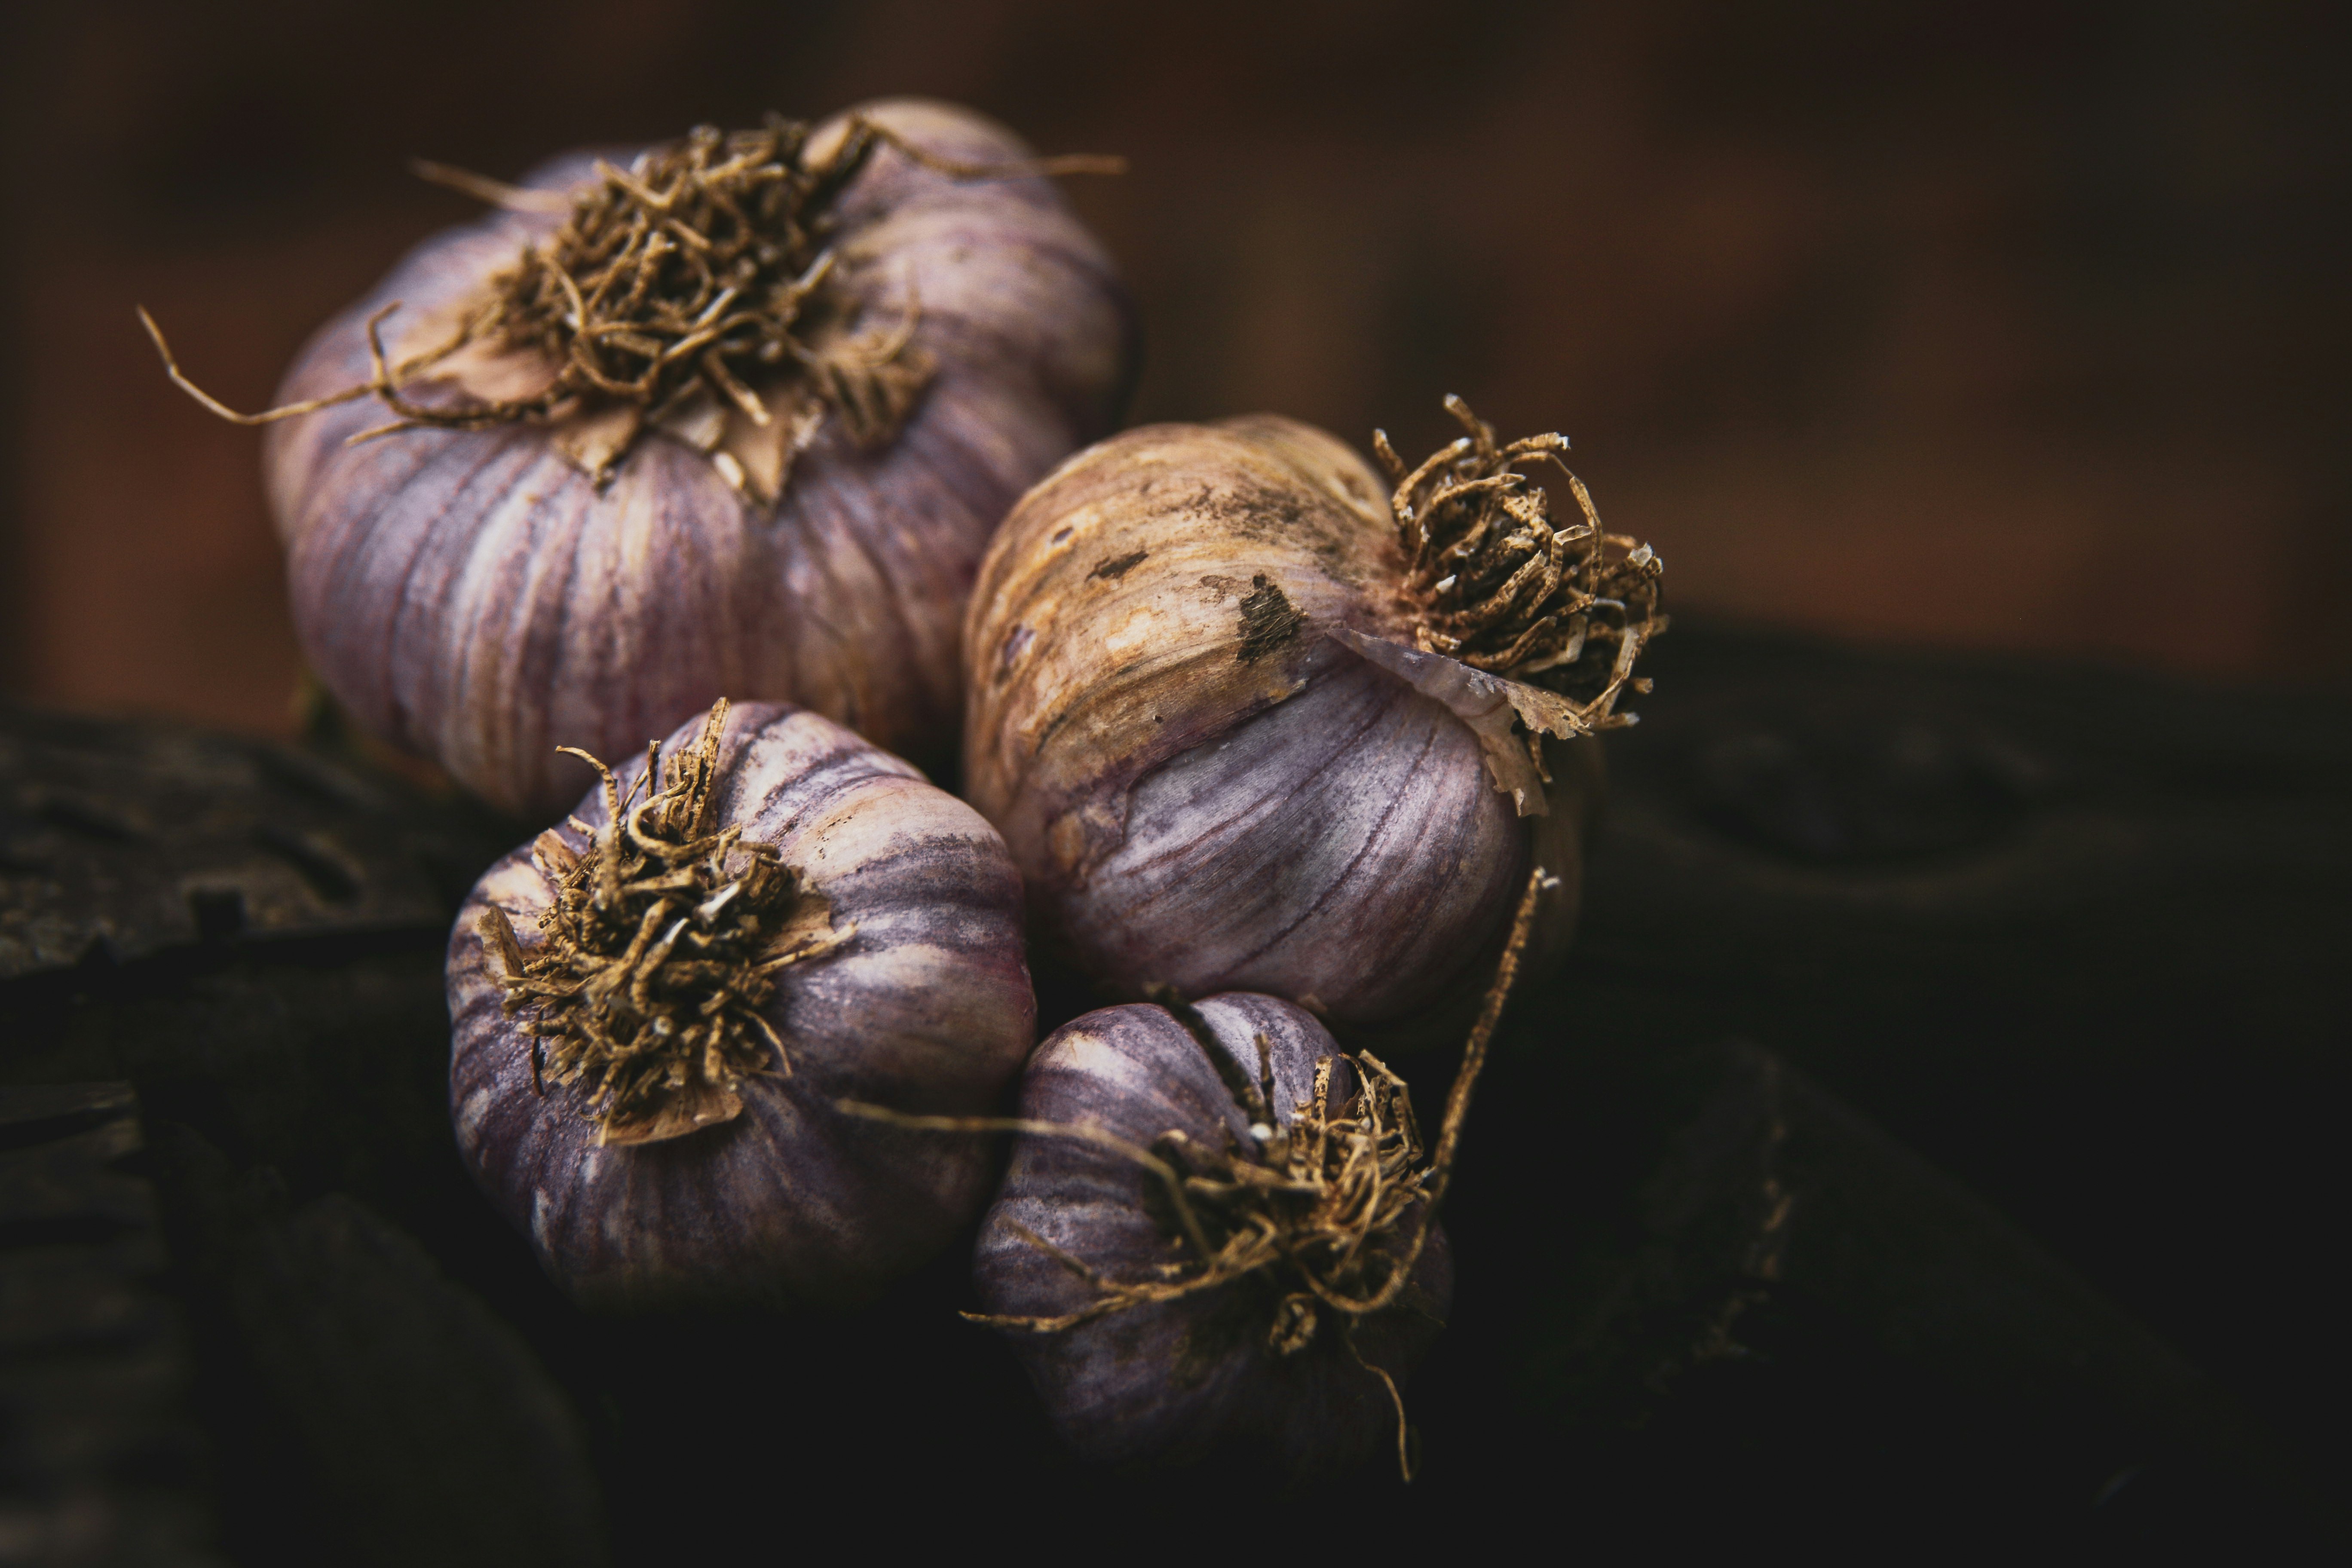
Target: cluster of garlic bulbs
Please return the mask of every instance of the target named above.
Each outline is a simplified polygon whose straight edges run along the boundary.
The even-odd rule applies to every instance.
[[[510,812],[556,821],[481,878],[451,939],[452,1106],[460,1148],[488,1194],[575,1298],[597,1306],[856,1304],[982,1222],[976,1289],[1077,1449],[1118,1463],[1247,1450],[1296,1475],[1331,1470],[1402,1439],[1401,1385],[1443,1321],[1453,1283],[1439,1210],[1475,1073],[1515,973],[1568,941],[1601,777],[1594,732],[1618,725],[1642,644],[1661,628],[1654,552],[1604,531],[1556,436],[1506,443],[1454,399],[1463,437],[1411,468],[1375,434],[1385,479],[1338,438],[1277,416],[1109,431],[1134,375],[1134,315],[1104,255],[1010,132],[963,110],[891,100],[820,123],[694,134],[627,163],[561,158],[517,187],[446,174],[499,210],[425,244],[301,353],[270,422],[267,467],[302,643],[323,684],[360,722]],[[1469,1031],[1470,1047],[1433,1141],[1383,1058]],[[1036,1040],[1033,936],[1115,1003]],[[960,732],[961,801],[918,771],[952,760]]]

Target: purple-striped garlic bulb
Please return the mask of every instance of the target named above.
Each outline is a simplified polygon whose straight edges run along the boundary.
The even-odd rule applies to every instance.
[[[1164,983],[1187,994],[1249,988],[1299,1001],[1348,1037],[1400,1049],[1457,1031],[1531,864],[1557,876],[1535,951],[1555,953],[1573,927],[1582,833],[1599,788],[1596,731],[1631,721],[1614,710],[1644,639],[1660,629],[1655,553],[1601,529],[1582,486],[1561,467],[1577,510],[1561,516],[1529,471],[1567,447],[1558,435],[1503,444],[1456,399],[1447,399],[1467,433],[1409,473],[1376,433],[1391,488],[1334,437],[1272,415],[1133,429],[1074,456],[1021,500],[984,559],[964,638],[971,681],[965,737],[967,796],[1005,834],[1046,940],[1118,995]]]
[[[1246,1458],[1297,1478],[1341,1471],[1403,1444],[1402,1385],[1442,1327],[1452,1294],[1452,1266],[1443,1233],[1425,1211],[1429,1170],[1403,1085],[1370,1057],[1349,1058],[1307,1011],[1270,996],[1236,993],[1186,1005],[1123,1005],[1089,1013],[1050,1036],[1028,1064],[1020,1096],[1022,1125],[1003,1186],[982,1225],[975,1273],[985,1320],[1007,1331],[1058,1430],[1082,1458],[1110,1464],[1182,1463],[1216,1454]]]
[[[1018,879],[994,830],[908,764],[815,713],[782,705],[722,703],[626,765],[610,771],[572,817],[487,872],[462,911],[449,947],[453,1110],[461,1154],[499,1209],[527,1234],[550,1274],[584,1303],[620,1308],[689,1301],[823,1305],[856,1301],[933,1253],[986,1203],[992,1158],[976,1141],[929,1137],[842,1116],[835,1100],[874,1100],[934,1115],[990,1110],[1034,1041],[1034,1004],[1024,956]]]
[[[502,210],[426,241],[303,349],[284,383],[265,462],[301,645],[323,685],[371,731],[434,760],[493,805],[544,817],[578,795],[592,775],[555,742],[616,755],[729,694],[799,702],[929,764],[950,757],[961,703],[958,631],[980,552],[1011,501],[1056,460],[1114,426],[1132,377],[1137,336],[1130,305],[1105,254],[1042,174],[1087,161],[1039,162],[1002,125],[943,103],[889,100],[810,127],[782,120],[734,135],[706,129],[615,165],[582,154],[552,161],[520,188],[439,171]]]

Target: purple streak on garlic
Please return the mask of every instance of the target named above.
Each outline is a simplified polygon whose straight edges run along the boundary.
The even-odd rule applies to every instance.
[[[1128,836],[1063,901],[1059,913],[1096,969],[1120,975],[1163,975],[1181,989],[1245,984],[1278,994],[1338,1002],[1364,1022],[1408,1015],[1429,1002],[1433,980],[1448,981],[1475,950],[1459,933],[1495,930],[1527,875],[1527,834],[1483,774],[1475,737],[1439,704],[1401,689],[1386,673],[1353,660],[1335,667],[1289,700],[1145,775],[1129,796]],[[1170,930],[1192,933],[1178,949],[1167,942]]]
[[[1284,1355],[1270,1342],[1280,1299],[1298,1282],[1255,1276],[1176,1301],[1128,1307],[1060,1331],[1007,1331],[1057,1429],[1083,1458],[1109,1464],[1185,1462],[1217,1453],[1258,1459],[1290,1476],[1328,1475],[1395,1450],[1398,1408],[1369,1362],[1402,1384],[1441,1329],[1452,1295],[1452,1264],[1441,1227],[1433,1230],[1399,1302],[1343,1330],[1330,1311],[1304,1348]],[[982,1226],[975,1272],[984,1310],[1001,1317],[1054,1317],[1083,1311],[1099,1294],[1091,1284],[1020,1235],[1021,1226],[1116,1281],[1159,1279],[1191,1258],[1151,1176],[1129,1158],[1066,1137],[1019,1136],[1004,1183]],[[1148,1149],[1171,1130],[1202,1146],[1247,1149],[1263,1140],[1197,1038],[1162,1006],[1134,1004],[1091,1012],[1047,1037],[1025,1069],[1019,1114],[1026,1120],[1094,1128]],[[1199,1014],[1241,1077],[1255,1082],[1262,1071],[1255,1039],[1265,1039],[1276,1130],[1292,1127],[1297,1104],[1312,1099],[1317,1064],[1339,1049],[1311,1015],[1271,996],[1232,993],[1198,1003]],[[1334,1098],[1344,1100],[1355,1079],[1344,1058],[1334,1061]],[[1394,1232],[1367,1245],[1385,1248],[1408,1238]]]
[[[764,1016],[784,1042],[784,1064],[740,1084],[740,1114],[684,1135],[631,1146],[604,1146],[580,1088],[534,1082],[533,1041],[501,1006],[500,963],[478,932],[488,905],[501,909],[528,952],[553,886],[527,847],[484,876],[457,921],[447,963],[453,1026],[452,1105],[461,1154],[500,1211],[530,1237],[547,1271],[584,1303],[610,1307],[750,1300],[782,1306],[854,1302],[930,1256],[986,1202],[994,1156],[980,1141],[919,1134],[844,1118],[831,1108],[837,1098],[880,1100],[927,1114],[968,1115],[991,1110],[1034,1038],[1034,1003],[1024,958],[1018,879],[995,833],[971,809],[927,783],[916,770],[814,712],[752,702],[734,707],[722,736],[714,825],[741,824],[745,842],[772,844],[855,934],[820,959],[783,969]],[[593,833],[609,819],[598,791],[575,814]],[[646,766],[643,752],[614,774],[625,794]],[[591,837],[568,825],[550,831],[578,855]],[[669,738],[666,757],[692,745],[699,721]]]
[[[950,752],[961,703],[957,630],[981,551],[1012,500],[1064,454],[1113,425],[1131,378],[1136,326],[1108,258],[1045,179],[952,179],[881,145],[834,205],[835,283],[875,328],[912,322],[912,348],[936,369],[895,440],[862,450],[835,416],[818,426],[772,505],[733,485],[724,465],[669,433],[640,437],[600,489],[538,425],[462,431],[415,428],[348,447],[345,440],[389,417],[371,398],[273,426],[265,462],[300,641],[326,687],[370,730],[439,762],[468,787],[506,809],[544,816],[586,787],[588,771],[552,750],[559,742],[614,756],[730,693],[800,701],[896,750],[937,762]],[[369,379],[364,319],[392,300],[404,305],[385,324],[395,361],[422,343],[401,334],[440,320],[560,220],[554,216],[504,212],[428,240],[302,351],[281,390],[284,402],[320,396]],[[1010,132],[965,110],[898,100],[855,110],[944,159],[1001,165],[1030,155]],[[589,177],[587,158],[550,163],[528,185],[561,192]]]
[[[1338,439],[1294,421],[1264,415],[1208,425],[1132,429],[1074,457],[1022,500],[984,561],[965,635],[973,683],[965,736],[967,795],[1005,835],[1047,940],[1118,994],[1167,983],[1187,995],[1230,988],[1273,992],[1314,1008],[1344,1035],[1397,1049],[1458,1036],[1530,866],[1539,862],[1559,876],[1534,942],[1538,958],[1563,946],[1573,926],[1582,832],[1600,790],[1597,742],[1545,742],[1553,784],[1538,784],[1502,705],[1503,746],[1489,733],[1501,681],[1412,647],[1399,546],[1379,479]],[[1506,778],[1497,753],[1527,775]]]

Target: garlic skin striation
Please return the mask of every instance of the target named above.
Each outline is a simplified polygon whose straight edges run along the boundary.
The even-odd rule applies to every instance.
[[[1117,995],[1170,984],[1185,995],[1246,988],[1298,1001],[1347,1037],[1400,1050],[1457,1034],[1531,865],[1554,873],[1533,948],[1538,961],[1565,944],[1575,917],[1582,836],[1600,793],[1598,742],[1631,658],[1574,617],[1573,574],[1525,605],[1528,633],[1510,641],[1549,647],[1557,670],[1590,678],[1589,658],[1616,674],[1574,700],[1441,652],[1445,596],[1471,574],[1408,556],[1387,487],[1336,437],[1286,418],[1259,415],[1205,426],[1163,425],[1130,430],[1073,457],[1022,500],[984,561],[965,634],[971,683],[965,737],[966,795],[1006,836],[1045,940]],[[1511,456],[1486,435],[1449,447],[1456,462],[1495,469]],[[1461,493],[1540,510],[1544,496],[1487,479]],[[1564,521],[1554,535],[1590,552],[1601,542]]]
[[[975,1261],[978,1293],[1029,1372],[1057,1429],[1081,1458],[1107,1464],[1184,1463],[1217,1454],[1262,1463],[1294,1478],[1341,1472],[1401,1447],[1401,1386],[1442,1328],[1454,1281],[1443,1229],[1433,1226],[1391,1304],[1355,1319],[1328,1306],[1286,1259],[1179,1296],[1113,1306],[1100,1280],[1166,1293],[1202,1278],[1202,1261],[1157,1177],[1134,1157],[1097,1142],[1031,1131],[1017,1138],[1004,1184],[983,1223]],[[1104,1133],[1224,1189],[1228,1161],[1287,1176],[1339,1165],[1292,1144],[1317,1137],[1318,1090],[1326,1119],[1358,1111],[1361,1075],[1310,1014],[1273,997],[1238,993],[1202,1000],[1186,1019],[1160,1005],[1122,1005],[1082,1016],[1042,1044],[1022,1079],[1023,1121]],[[1288,1233],[1327,1287],[1375,1290],[1424,1219],[1419,1197],[1407,1197],[1391,1224],[1349,1248],[1332,1233]],[[1201,1192],[1192,1204],[1209,1247],[1229,1248],[1250,1230],[1249,1207]],[[1368,1189],[1360,1185],[1322,1209],[1323,1217],[1361,1212]],[[1405,1143],[1391,1136],[1384,1184],[1394,1200]],[[1306,1213],[1297,1184],[1262,1215]]]
[[[926,763],[950,756],[961,701],[958,631],[978,558],[1007,506],[1056,459],[1114,426],[1133,375],[1137,325],[1108,258],[1044,177],[960,176],[912,155],[999,170],[1028,159],[1028,149],[994,121],[945,104],[903,100],[866,104],[814,128],[806,145],[822,160],[864,122],[888,132],[810,222],[820,256],[807,274],[853,350],[889,374],[819,403],[808,394],[835,372],[779,360],[778,380],[678,404],[643,424],[530,419],[473,429],[412,427],[352,443],[389,418],[378,399],[360,398],[272,426],[264,462],[300,642],[320,679],[364,727],[438,763],[496,806],[544,819],[587,786],[592,774],[556,742],[613,756],[677,723],[723,693],[797,702]],[[381,375],[367,324],[381,314],[386,363],[421,363],[526,247],[548,245],[564,218],[542,195],[597,190],[595,161],[581,154],[543,166],[501,212],[428,239],[301,351],[280,391],[286,404],[329,397]],[[417,368],[403,395],[447,410],[548,384],[551,361],[471,352]],[[866,406],[887,382],[889,408]]]
[[[859,1300],[935,1252],[986,1203],[995,1156],[980,1140],[927,1135],[842,1117],[836,1099],[878,1100],[926,1113],[964,1115],[990,1110],[1033,1043],[1036,1013],[1024,955],[1018,878],[992,828],[909,766],[818,714],[782,705],[745,703],[680,728],[664,746],[660,789],[648,790],[643,752],[583,801],[574,816],[488,871],[462,910],[448,950],[452,1108],[460,1153],[502,1215],[527,1235],[549,1273],[585,1305],[624,1309],[695,1302],[828,1307]],[[565,935],[602,922],[610,941],[568,949]],[[734,931],[752,936],[748,963],[730,957]],[[629,847],[651,844],[668,870]]]

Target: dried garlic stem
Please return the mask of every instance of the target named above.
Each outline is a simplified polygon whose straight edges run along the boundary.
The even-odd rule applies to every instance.
[[[1418,607],[1417,643],[1425,651],[1444,654],[1484,671],[1544,686],[1585,702],[1597,730],[1631,721],[1612,710],[1623,689],[1647,689],[1630,675],[1642,644],[1665,628],[1658,600],[1663,563],[1651,547],[1604,531],[1586,487],[1560,458],[1570,442],[1556,432],[1502,444],[1461,398],[1448,395],[1444,405],[1467,432],[1409,471],[1382,432],[1374,432],[1374,449],[1396,484],[1391,506],[1408,565],[1406,590]],[[1548,493],[1518,468],[1548,459],[1566,477],[1582,521],[1556,527]]]

